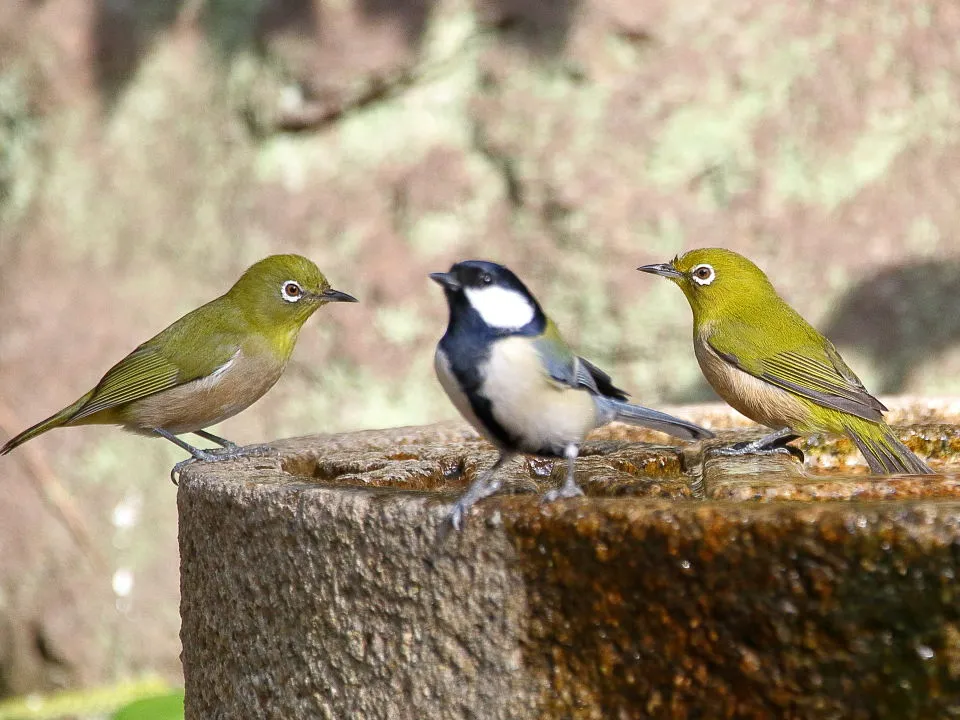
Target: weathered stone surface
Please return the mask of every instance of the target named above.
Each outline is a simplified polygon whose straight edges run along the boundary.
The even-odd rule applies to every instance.
[[[505,492],[478,505],[461,535],[446,529],[447,505],[496,454],[457,424],[299,439],[276,443],[279,456],[185,470],[179,493],[184,664],[187,718],[568,718],[694,717],[791,718],[952,717],[960,713],[960,514],[955,460],[945,451],[930,462],[946,474],[926,479],[878,479],[823,470],[848,463],[835,446],[800,445],[813,453],[805,466],[788,456],[732,458],[709,455],[709,446],[755,435],[753,430],[729,431],[706,447],[673,448],[649,443],[658,436],[619,425],[597,432],[577,470],[588,497],[543,506],[537,495],[562,477],[561,463],[521,460],[509,469]],[[900,433],[911,446],[938,438],[943,449],[955,442],[957,427],[940,424],[916,426]],[[717,410],[680,413],[702,421]],[[903,417],[925,414],[913,407]]]

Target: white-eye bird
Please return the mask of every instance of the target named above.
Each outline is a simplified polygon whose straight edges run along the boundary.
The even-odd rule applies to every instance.
[[[272,255],[252,265],[226,293],[187,314],[138,347],[112,367],[90,391],[60,411],[18,434],[0,448],[0,456],[54,428],[93,424],[115,424],[137,433],[165,438],[190,453],[193,459],[214,462],[257,452],[257,448],[242,448],[203,429],[238,414],[264,395],[282,376],[303,325],[320,307],[332,302],[358,302],[354,297],[334,289],[313,262],[299,255]],[[202,450],[176,436],[183,433],[192,433],[219,444],[224,450]],[[171,474],[173,478],[190,459],[176,464]]]
[[[458,530],[472,505],[495,492],[502,484],[496,473],[515,453],[566,458],[567,472],[563,486],[544,495],[544,501],[583,495],[574,477],[574,463],[587,432],[616,420],[660,431],[689,441],[713,437],[710,431],[664,413],[627,403],[627,394],[613,385],[610,376],[570,351],[553,322],[546,317],[537,301],[515,274],[502,265],[484,261],[467,261],[454,264],[448,273],[432,273],[429,277],[442,286],[449,306],[449,323],[435,353],[435,368],[442,387],[463,417],[501,452],[493,466],[477,478],[451,508],[450,521]]]
[[[817,432],[843,433],[850,437],[863,454],[872,472],[879,474],[932,474],[932,469],[903,444],[882,417],[887,408],[868,392],[854,371],[844,362],[834,344],[804,320],[776,291],[766,274],[750,260],[728,249],[704,248],[687,252],[668,263],[645,265],[637,269],[666,278],[680,287],[692,308],[694,351],[706,379],[728,404],[745,416],[774,430],[763,438],[730,448],[719,448],[714,451],[729,455],[788,451],[785,444],[799,436]]]

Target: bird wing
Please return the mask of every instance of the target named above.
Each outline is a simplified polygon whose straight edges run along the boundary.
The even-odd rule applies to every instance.
[[[229,363],[240,349],[234,335],[212,332],[200,334],[190,333],[189,327],[181,320],[142,344],[108,371],[94,389],[91,397],[70,420],[75,421],[114,407],[139,400],[163,391],[201,379],[215,373]]]
[[[742,349],[742,341],[756,334],[750,333],[739,334],[734,332],[728,335],[737,338],[740,352],[736,352],[716,332],[705,340],[715,353],[741,370],[794,394],[804,397],[822,406],[874,421],[879,420],[887,408],[867,391],[857,376],[842,359],[833,344],[821,336],[821,342],[805,342],[788,350],[771,353],[759,343],[749,343],[749,347]]]
[[[589,386],[586,382],[581,383],[602,395],[620,400],[627,400],[629,394],[613,384],[612,379],[608,374],[590,362],[581,357],[577,357],[578,365],[578,375],[588,375],[590,379]]]
[[[140,346],[108,371],[94,390],[93,396],[74,416],[71,420],[79,420],[109,408],[140,399],[183,383],[179,368],[166,359],[155,347]]]
[[[548,319],[546,329],[542,335],[534,339],[534,345],[550,380],[559,385],[577,389],[586,389],[595,394],[602,395],[622,400],[627,398],[627,393],[613,385],[612,380],[609,375],[590,362],[574,354],[567,345],[552,321]]]

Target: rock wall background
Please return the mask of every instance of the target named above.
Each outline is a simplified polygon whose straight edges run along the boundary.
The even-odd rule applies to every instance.
[[[316,0],[6,0],[0,11],[0,433],[10,435],[75,399],[123,354],[185,312],[224,291],[247,265],[269,252],[304,252],[363,304],[327,308],[306,327],[290,370],[271,395],[218,431],[242,443],[315,432],[424,422],[454,417],[432,376],[432,349],[446,322],[442,298],[424,275],[465,257],[498,258],[524,276],[573,343],[646,403],[709,400],[689,345],[689,311],[678,290],[632,269],[696,246],[725,245],[753,257],[800,312],[829,333],[870,388],[882,393],[949,394],[960,392],[960,80],[960,7],[950,1],[889,0],[865,5],[838,2],[566,0]],[[179,674],[175,492],[165,473],[181,455],[172,445],[98,428],[53,432],[0,461],[0,695],[94,682],[155,668],[174,678]]]

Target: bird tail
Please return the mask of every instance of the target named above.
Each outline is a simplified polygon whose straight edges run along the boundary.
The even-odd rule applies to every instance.
[[[863,422],[854,424],[850,423],[846,425],[847,434],[857,446],[866,460],[872,472],[876,474],[934,474],[932,470],[898,439],[891,428],[883,422]]]
[[[5,455],[20,445],[52,429],[68,424],[79,409],[85,404],[92,394],[92,391],[67,407],[50,417],[28,428],[11,439],[0,448],[0,455]]]
[[[697,425],[662,412],[601,396],[595,398],[599,401],[605,420],[609,422],[614,420],[663,432],[675,437],[688,440],[700,440],[714,437],[713,433]]]

